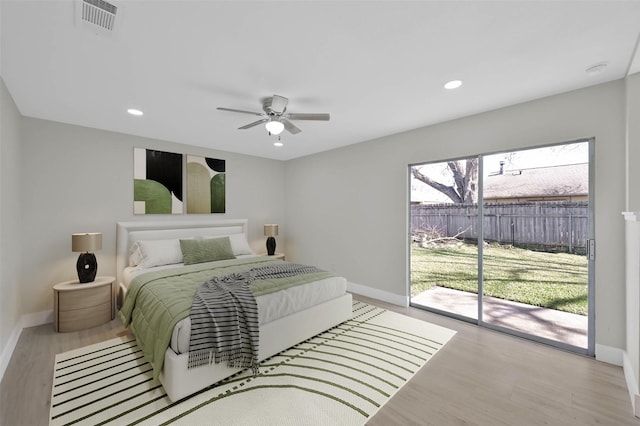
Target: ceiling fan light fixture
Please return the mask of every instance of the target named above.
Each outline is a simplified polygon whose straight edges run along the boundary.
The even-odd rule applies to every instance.
[[[284,129],[284,124],[276,119],[270,119],[270,120],[266,122],[265,126],[268,132],[272,135],[279,135]]]
[[[262,100],[263,112],[258,112],[222,107],[217,107],[217,110],[246,114],[260,117],[261,118],[238,128],[240,130],[249,129],[264,124],[269,135],[279,136],[285,130],[294,135],[302,132],[292,121],[298,120],[317,121],[329,121],[331,115],[327,113],[285,113],[287,107],[288,99],[278,95],[273,96]]]

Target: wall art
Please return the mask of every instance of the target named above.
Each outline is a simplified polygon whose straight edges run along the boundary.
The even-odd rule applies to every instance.
[[[139,148],[134,148],[134,214],[183,214],[183,155],[175,153]]]
[[[225,213],[226,206],[225,181],[225,160],[197,156],[187,155],[187,213]]]

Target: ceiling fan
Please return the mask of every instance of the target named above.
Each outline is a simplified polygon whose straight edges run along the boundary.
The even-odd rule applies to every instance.
[[[248,114],[259,116],[263,118],[238,128],[241,129],[248,129],[258,125],[264,123],[268,132],[272,135],[278,135],[285,129],[292,134],[300,133],[301,129],[294,125],[290,120],[302,120],[329,121],[330,117],[329,113],[286,113],[286,109],[288,102],[287,98],[274,94],[272,97],[264,98],[262,108],[264,112],[256,112],[220,107],[217,108],[218,110]]]

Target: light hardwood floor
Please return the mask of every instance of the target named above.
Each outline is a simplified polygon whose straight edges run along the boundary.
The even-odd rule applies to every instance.
[[[404,308],[356,295],[359,300],[456,330],[458,334],[366,424],[373,425],[542,425],[640,425],[640,420],[633,416],[622,369],[584,357],[413,308]],[[23,331],[1,384],[0,393],[0,425],[12,426],[47,425],[48,421],[54,354],[113,338],[126,332],[117,319],[106,324],[89,330],[67,333],[55,333],[51,324],[30,328]]]

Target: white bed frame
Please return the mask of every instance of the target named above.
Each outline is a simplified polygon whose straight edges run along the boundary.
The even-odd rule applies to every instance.
[[[339,297],[260,326],[260,341],[258,358],[261,361],[347,320],[352,318],[352,296],[346,293]],[[126,294],[126,287],[122,281],[123,271],[128,265],[129,249],[134,242],[140,240],[179,238],[194,236],[218,236],[242,233],[248,236],[248,221],[244,219],[232,220],[156,221],[117,222],[117,251],[116,262],[119,291],[118,299],[120,306]],[[169,347],[165,354],[164,366],[160,374],[160,380],[171,400],[175,401],[190,395],[240,371],[222,364],[217,364],[207,367],[187,369],[188,354],[177,354]]]

